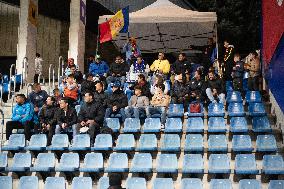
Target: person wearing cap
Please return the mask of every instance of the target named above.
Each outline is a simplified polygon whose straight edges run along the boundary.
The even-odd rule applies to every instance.
[[[111,175],[110,173],[109,180],[109,185],[108,189],[123,189],[121,185],[122,185],[122,175],[118,173],[112,173]]]
[[[96,61],[91,62],[90,66],[89,67],[89,74],[90,72],[93,76],[106,77],[109,70],[109,66],[108,65],[105,61],[101,60],[101,56],[100,55],[96,55],[95,60]]]
[[[170,72],[170,64],[168,60],[166,59],[165,58],[165,54],[162,52],[161,51],[158,55],[158,60],[155,60],[151,66],[150,65],[150,70],[153,72],[158,72],[158,73],[166,75],[167,74]]]
[[[107,84],[113,83],[117,81],[119,81],[120,82],[122,87],[123,87],[126,80],[126,72],[130,71],[129,70],[129,65],[125,63],[121,57],[122,56],[116,56],[115,62],[110,65],[110,69],[108,75],[109,75],[106,80],[107,82]]]

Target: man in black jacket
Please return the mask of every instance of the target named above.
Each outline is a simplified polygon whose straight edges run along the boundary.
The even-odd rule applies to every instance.
[[[94,97],[93,93],[89,92],[87,92],[86,94],[85,92],[84,99],[85,103],[81,106],[78,116],[78,123],[76,126],[75,134],[79,134],[81,128],[84,127],[89,127],[88,132],[90,136],[91,141],[91,145],[94,141],[94,137],[96,133],[98,133],[99,130],[101,125],[102,125],[104,117],[104,113],[103,109],[100,104],[94,101]]]
[[[86,75],[86,79],[82,82],[81,87],[81,92],[83,96],[86,92],[93,92],[94,94],[95,90],[95,82],[93,82],[93,75],[90,73]]]
[[[205,96],[204,92],[206,88],[205,82],[203,78],[202,77],[202,71],[198,69],[198,70],[195,71],[195,74],[193,78],[187,85],[188,88],[189,102],[197,101],[198,102],[203,102],[205,98]]]
[[[95,84],[94,100],[94,101],[98,103],[102,106],[105,111],[106,108],[106,103],[107,95],[104,90],[103,85],[103,84],[101,81],[97,81]]]
[[[191,65],[187,59],[186,60],[186,56],[185,53],[180,53],[177,60],[171,65],[171,73],[177,75],[182,74],[184,80],[186,76],[186,74],[190,74],[190,69]]]
[[[234,90],[242,92],[243,87],[242,80],[243,82],[244,68],[244,62],[242,61],[241,60],[240,54],[239,53],[235,53],[234,57],[235,67],[234,65],[232,74],[233,82],[233,86]]]
[[[117,56],[115,60],[115,62],[110,65],[109,75],[106,80],[107,82],[107,84],[113,83],[117,81],[119,81],[120,82],[122,87],[123,87],[126,80],[126,72],[130,71],[129,70],[129,67],[127,63],[123,62],[123,58],[122,60],[121,56]]]
[[[77,119],[77,115],[76,111],[73,107],[69,106],[67,98],[62,98],[59,103],[60,108],[56,111],[56,118],[57,124],[55,130],[55,134],[60,134],[62,130],[66,132],[68,131],[70,127],[72,127],[73,133],[73,139],[76,133],[77,132],[73,132],[76,130]]]
[[[225,92],[224,85],[221,79],[216,76],[215,75],[213,71],[210,71],[208,75],[207,87],[206,92],[207,96],[211,102],[216,103],[218,99],[219,101],[219,102],[224,104],[225,102]]]

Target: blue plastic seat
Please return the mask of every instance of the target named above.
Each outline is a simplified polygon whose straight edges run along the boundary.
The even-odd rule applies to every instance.
[[[228,148],[227,146],[228,144],[227,140],[226,135],[209,135],[208,144],[208,151],[213,152],[227,152]]]
[[[120,125],[119,118],[106,118],[105,120],[106,126],[112,129],[114,133],[115,132],[116,133],[117,131],[118,133],[120,129]]]
[[[92,152],[93,150],[100,151],[107,151],[112,149],[113,143],[111,134],[98,134],[95,139],[94,147],[91,147]]]
[[[222,117],[210,117],[208,121],[208,132],[218,133],[222,133],[226,132],[227,128],[226,130],[226,126],[225,119]]]
[[[262,102],[261,95],[259,91],[247,91],[245,98],[246,98],[246,102],[249,103],[258,103]]]
[[[152,172],[152,157],[150,153],[142,153],[138,154],[135,154],[131,164],[130,172],[139,173],[145,172],[144,173],[148,172]]]
[[[146,118],[145,121],[143,128],[143,132],[146,133],[153,133],[160,132],[161,126],[160,118]]]
[[[22,74],[16,74],[15,77],[15,83],[19,85],[20,84],[22,83]]]
[[[32,135],[30,140],[28,144],[25,148],[26,150],[35,151],[42,151],[46,149],[47,143],[47,138],[45,134],[34,134],[36,135]]]
[[[71,146],[69,148],[70,151],[85,151],[90,150],[90,138],[89,134],[80,134],[76,135],[73,139],[73,142]]]
[[[189,111],[185,113],[185,116],[189,117],[187,118],[194,117],[203,117],[204,115],[204,107],[202,103],[200,103],[201,109],[200,113],[191,113],[190,110],[190,104],[188,108]]]
[[[232,189],[232,184],[230,180],[228,179],[212,179],[210,182],[210,189]]]
[[[224,105],[221,103],[210,103],[208,107],[208,115],[209,117],[213,117],[217,116],[224,117],[225,115]]]
[[[54,171],[55,163],[55,155],[52,153],[39,153],[33,167],[30,168],[30,171],[37,172],[47,172]]]
[[[245,117],[231,117],[230,120],[230,132],[235,133],[247,133],[248,131],[248,126],[247,121]]]
[[[66,186],[64,177],[47,177],[45,183],[44,189],[66,189]]]
[[[275,152],[277,151],[277,147],[276,140],[274,136],[275,135],[259,135],[257,136],[256,145],[256,150],[260,152]]]
[[[165,128],[164,132],[167,133],[177,133],[182,132],[182,122],[181,118],[167,118],[165,126]]]
[[[140,131],[140,120],[137,118],[126,118],[124,124],[123,132],[126,133],[136,133]]]
[[[72,181],[72,189],[76,189],[80,188],[85,189],[92,189],[92,181],[91,177],[74,177]]]
[[[172,178],[155,178],[153,182],[152,189],[174,189],[174,184]]]
[[[226,99],[227,103],[236,103],[234,102],[238,103],[242,103],[243,101],[241,93],[238,91],[231,91],[233,92],[228,92],[227,95]]]
[[[200,117],[191,117],[193,118],[189,118],[187,119],[186,128],[186,132],[189,133],[203,133],[204,129],[204,122],[202,118]]]
[[[106,176],[102,177],[101,177],[98,182],[98,187],[96,188],[101,189],[108,189],[109,187],[109,177],[104,177]]]
[[[254,117],[255,116],[265,116],[266,114],[265,108],[263,103],[250,103],[248,107],[248,109],[249,115]]]
[[[184,109],[183,104],[170,104],[167,112],[167,116],[168,118],[175,117],[183,117],[184,115]]]
[[[231,170],[230,169],[230,160],[227,154],[211,154],[209,157],[209,168],[208,172],[216,174],[216,173],[229,174]]]
[[[232,150],[235,152],[252,152],[253,150],[251,139],[249,135],[233,135],[232,142]]]
[[[31,160],[32,162],[31,154],[29,153],[17,153],[14,155],[13,162],[13,163],[11,167],[7,167],[6,170],[10,172],[25,172],[29,171],[29,170],[31,166]]]
[[[245,116],[245,113],[244,108],[242,103],[230,103],[228,107],[228,115],[231,117],[238,117]]]
[[[176,152],[180,151],[180,138],[178,134],[164,134],[162,141],[160,150],[162,151],[171,152]]]
[[[13,188],[12,177],[10,176],[0,176],[0,188],[3,189],[11,189]]]
[[[270,125],[269,120],[267,116],[262,116],[264,117],[253,117],[252,120],[252,128],[253,132],[272,132],[272,129]]]
[[[84,163],[82,167],[80,168],[79,169],[80,172],[99,172],[103,171],[103,163],[104,165],[103,155],[100,153],[88,153],[85,155],[84,162]]]
[[[197,178],[183,178],[181,182],[181,189],[203,189],[203,185],[201,179]]]
[[[135,149],[135,142],[134,135],[132,134],[120,134],[118,137],[116,145],[114,148],[114,150],[119,151],[131,151]]]
[[[59,166],[55,168],[55,171],[58,172],[74,172],[79,170],[79,166],[80,162],[78,153],[63,153],[60,160]]]
[[[105,172],[127,172],[128,170],[128,158],[126,153],[114,153],[110,154],[109,160],[107,168],[105,168]]]
[[[4,171],[8,164],[8,160],[7,153],[3,152],[1,153],[0,154],[0,171]]]
[[[268,189],[283,189],[284,187],[284,180],[270,180],[269,184]]]
[[[157,139],[155,134],[142,134],[140,137],[137,148],[136,147],[137,151],[156,151],[157,149]]]
[[[18,185],[18,189],[37,189],[39,188],[38,177],[34,176],[25,176],[21,177]]]
[[[253,154],[237,154],[235,160],[235,174],[258,174],[259,172],[257,168],[256,163],[255,155]]]
[[[239,189],[261,189],[261,185],[260,181],[253,179],[242,179],[241,181],[240,179],[239,185]]]
[[[263,158],[262,172],[265,174],[269,175],[272,174],[284,174],[284,164],[283,159],[281,155],[264,155]]]
[[[203,138],[204,137],[200,134],[189,134],[185,136],[187,137],[186,138],[184,147],[184,151],[189,152],[187,151],[194,152],[203,152],[204,146],[203,141],[204,143]]]
[[[156,172],[157,171],[159,173],[177,173],[178,169],[178,163],[176,154],[159,154],[157,158]]]
[[[127,177],[126,184],[126,189],[147,189],[147,184],[145,178],[133,177],[129,177],[128,179]]]
[[[10,135],[9,139],[8,144],[2,147],[2,150],[5,151],[19,151],[24,149],[25,145],[25,135],[23,134],[14,134]]]
[[[185,154],[184,156],[182,169],[182,173],[193,173],[195,174],[200,173],[204,173],[204,163],[203,158],[201,154]]]
[[[57,150],[61,151],[69,149],[68,148],[69,143],[68,136],[67,134],[56,134],[54,135],[53,135],[51,144],[48,148],[47,146],[47,150]]]

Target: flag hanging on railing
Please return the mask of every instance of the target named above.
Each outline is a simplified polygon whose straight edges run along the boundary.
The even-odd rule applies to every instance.
[[[107,21],[99,25],[100,43],[102,43],[114,39],[118,33],[126,33],[128,32],[129,20],[129,6],[126,7],[119,11],[111,18]]]

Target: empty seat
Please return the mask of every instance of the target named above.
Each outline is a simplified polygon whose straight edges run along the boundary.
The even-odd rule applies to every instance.
[[[226,128],[225,119],[222,117],[210,117],[208,121],[208,132],[222,132],[220,133],[226,132]]]
[[[127,172],[128,170],[128,158],[126,153],[112,153],[109,158],[108,165],[106,169],[105,167],[105,172]]]
[[[96,136],[94,146],[90,148],[92,149],[90,150],[103,151],[107,151],[112,149],[113,143],[111,134],[100,134]]]
[[[181,189],[203,189],[203,185],[201,179],[197,178],[183,178],[181,182]]]
[[[73,139],[73,142],[71,146],[69,148],[70,151],[86,151],[90,149],[90,138],[89,134],[80,134],[76,135]]]
[[[167,118],[165,126],[165,133],[177,133],[182,132],[182,122],[181,118]]]
[[[112,129],[114,133],[115,132],[119,132],[120,128],[120,125],[119,118],[106,118],[105,120],[106,126]]]
[[[135,154],[133,159],[132,159],[130,171],[131,172],[139,173],[144,172],[152,172],[152,157],[150,153],[141,153],[139,154]]]
[[[45,134],[34,134],[36,135],[32,135],[30,140],[28,144],[25,148],[26,150],[35,151],[42,151],[46,149],[47,143],[47,138]]]
[[[55,163],[55,155],[52,153],[39,153],[33,167],[30,168],[31,171],[38,172],[47,172],[54,171]]]
[[[104,165],[103,155],[100,153],[88,153],[85,155],[84,162],[84,163],[82,167],[80,168],[79,169],[80,172],[99,172],[103,171],[103,163]]]
[[[227,95],[226,99],[227,103],[234,103],[234,102],[238,103],[242,103],[243,99],[242,101],[242,97],[241,92],[237,91],[231,91],[233,92],[228,92]]]
[[[233,135],[232,144],[232,150],[235,152],[252,152],[253,150],[251,139],[249,135]]]
[[[159,173],[176,173],[178,169],[178,163],[176,154],[159,154],[157,158],[157,164],[156,171]]]
[[[195,174],[199,173],[203,173],[204,171],[204,163],[203,158],[201,154],[185,154],[184,156],[182,169],[182,173],[193,173]]]
[[[239,185],[239,189],[261,189],[261,185],[260,181],[253,179],[242,179],[241,181],[240,179]]]
[[[18,186],[18,189],[37,189],[39,188],[38,177],[34,176],[24,176],[20,178]]]
[[[184,151],[197,152],[203,152],[204,145],[203,142],[203,136],[200,134],[189,134],[185,136],[187,137],[186,138],[184,147]]]
[[[250,103],[248,107],[249,115],[252,116],[265,116],[266,114],[265,108],[263,103]]]
[[[0,171],[4,171],[8,164],[8,160],[7,153],[3,152],[5,153],[0,153]]]
[[[232,189],[232,184],[230,180],[228,179],[211,179],[210,184],[210,189]]]
[[[270,180],[268,189],[283,189],[284,187],[284,180]]]
[[[109,187],[109,178],[104,176],[105,177],[101,177],[98,182],[98,189],[108,189]]]
[[[146,133],[153,133],[160,132],[161,126],[160,118],[146,118],[145,121],[143,128],[143,132]]]
[[[77,171],[79,170],[79,166],[80,160],[79,162],[79,157],[78,153],[63,153],[60,160],[59,166],[55,168],[55,171],[58,172],[72,172]]]
[[[180,138],[178,134],[164,134],[161,144],[161,149],[159,150],[163,151],[172,152],[176,152],[180,151]]]
[[[32,162],[31,154],[29,153],[16,153],[14,156],[12,165],[11,167],[7,167],[7,171],[14,172],[24,172],[29,171],[29,170],[31,166],[31,160]]]
[[[258,174],[259,172],[257,168],[256,163],[255,155],[253,154],[237,154],[235,160],[235,173],[238,174]]]
[[[74,177],[72,181],[72,189],[76,189],[80,188],[85,189],[92,189],[92,181],[91,177]]]
[[[272,127],[271,129],[270,124],[267,116],[264,116],[260,117],[253,117],[252,120],[252,130],[255,132],[272,132]]]
[[[44,189],[64,189],[66,188],[65,179],[64,177],[47,177],[45,183]]]
[[[227,154],[211,154],[209,157],[209,168],[208,172],[211,173],[218,173],[229,174],[230,172],[230,162],[229,158]]]
[[[263,158],[262,172],[265,174],[284,174],[284,164],[283,159],[281,155],[264,155]]]
[[[152,189],[174,189],[174,184],[172,178],[155,178],[153,182],[153,184]]]
[[[246,98],[246,102],[249,103],[255,103],[262,102],[261,95],[259,91],[247,91],[245,98]]]
[[[226,135],[209,135],[208,144],[208,151],[213,152],[218,152],[216,151],[223,152],[227,152],[228,147],[227,146],[227,140]]]
[[[184,109],[183,104],[170,104],[167,112],[167,117],[183,117],[184,113]]]
[[[275,152],[277,151],[277,147],[276,140],[274,136],[275,135],[259,135],[257,136],[256,145],[256,150],[260,152]]]
[[[228,107],[228,114],[230,117],[245,116],[245,113],[244,108],[242,103],[230,103]]]
[[[131,151],[135,149],[135,142],[134,135],[132,134],[120,134],[118,137],[116,145],[116,147],[114,147],[114,150],[121,151]]]
[[[189,118],[187,119],[186,128],[186,132],[189,133],[203,133],[204,129],[204,123],[202,118],[200,117],[192,117],[194,118]]]
[[[156,151],[157,149],[157,139],[155,134],[142,134],[140,137],[138,144],[137,151]]]
[[[123,132],[126,133],[136,133],[140,131],[140,120],[137,118],[126,118],[124,124]]]
[[[146,181],[145,178],[133,177],[129,177],[128,179],[127,177],[126,184],[126,189],[147,189]]]
[[[25,135],[23,134],[14,134],[10,135],[9,139],[8,144],[3,146],[2,149],[4,151],[19,151],[24,149],[25,145]]]
[[[11,189],[13,188],[12,177],[10,176],[0,176],[0,188],[3,189]]]
[[[224,117],[225,115],[224,105],[221,103],[210,103],[208,107],[208,116],[212,117],[215,116],[219,116]]]
[[[231,117],[230,120],[230,132],[235,133],[244,133],[248,132],[248,126],[247,121],[245,117]]]
[[[190,112],[190,105],[189,105],[188,110],[189,111],[185,113],[185,116],[189,117],[187,118],[192,117],[203,117],[204,115],[204,107],[202,103],[200,103],[201,109],[202,110],[198,113],[194,113]]]
[[[53,135],[52,139],[51,146],[47,147],[47,150],[63,150],[61,151],[66,150],[68,149],[69,140],[68,139],[68,135],[66,134],[56,134],[54,135]]]

